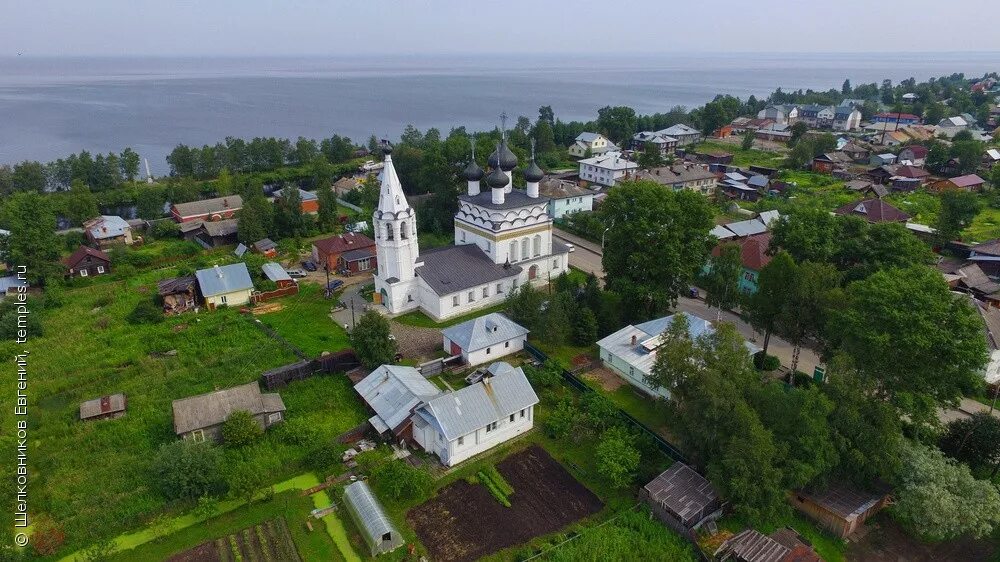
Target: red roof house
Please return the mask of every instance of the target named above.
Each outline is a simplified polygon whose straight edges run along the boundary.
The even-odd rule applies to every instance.
[[[863,218],[870,223],[893,222],[906,222],[910,216],[886,202],[880,199],[868,199],[847,204],[837,209],[835,213],[842,216],[858,216]]]
[[[975,174],[966,175],[955,177],[932,184],[937,190],[960,189],[968,191],[981,191],[985,184],[984,179]]]
[[[375,242],[363,234],[353,233],[348,233],[318,240],[313,243],[312,260],[319,267],[326,266],[331,273],[337,269],[338,261],[343,253],[361,249],[375,249]]]
[[[82,245],[69,256],[63,260],[66,270],[66,275],[69,276],[85,277],[110,273],[111,269],[111,261],[110,256],[104,252],[93,248]]]

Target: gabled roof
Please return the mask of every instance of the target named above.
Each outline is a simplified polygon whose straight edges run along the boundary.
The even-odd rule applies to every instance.
[[[489,369],[495,375],[485,377],[478,383],[431,399],[417,409],[416,414],[439,430],[447,440],[451,441],[475,431],[514,413],[537,404],[539,400],[521,368],[515,368],[506,363],[492,364]]]
[[[126,231],[130,230],[130,225],[121,216],[115,216],[104,215],[90,220],[83,225],[95,240],[109,239],[125,235]]]
[[[716,246],[712,251],[712,255],[716,256],[720,255],[722,246],[726,244],[738,244],[740,248],[740,255],[741,263],[745,268],[755,271],[759,271],[770,262],[772,258],[768,253],[769,246],[772,236],[770,232],[758,234],[740,239],[734,242],[723,242]]]
[[[200,228],[204,230],[210,237],[221,237],[230,236],[237,233],[238,227],[238,219],[226,219],[217,221],[200,222]]]
[[[68,267],[73,268],[82,260],[86,257],[89,256],[107,263],[111,262],[109,255],[102,251],[82,245],[62,262]]]
[[[318,196],[316,193],[307,191],[300,188],[294,188],[298,190],[301,201],[305,202],[306,201],[318,200]],[[282,188],[274,192],[274,197],[283,197],[285,189],[290,189],[288,188]]]
[[[314,241],[313,244],[318,251],[329,254],[339,254],[351,250],[362,248],[374,247],[376,243],[372,239],[362,234],[354,233],[348,233]]]
[[[729,560],[741,562],[784,562],[790,550],[773,539],[753,529],[745,529],[725,541],[714,554],[720,562]]]
[[[382,365],[353,387],[375,413],[371,421],[381,431],[394,430],[408,418],[415,407],[422,402],[440,394],[440,390],[413,367],[393,365]]]
[[[253,243],[253,248],[259,252],[266,252],[273,249],[277,249],[277,244],[269,238],[264,238]]]
[[[975,174],[970,174],[951,178],[949,181],[958,187],[962,188],[973,187],[984,184],[985,180]]]
[[[178,293],[188,292],[192,289],[196,282],[195,276],[191,275],[160,280],[157,284],[158,294],[162,296]]]
[[[126,398],[124,394],[119,393],[86,401],[80,404],[79,412],[79,416],[81,420],[114,413],[126,411]]]
[[[612,151],[596,156],[580,160],[578,163],[590,165],[601,168],[616,171],[635,169],[638,168],[638,164],[627,159],[619,152]]]
[[[880,199],[868,199],[843,205],[834,212],[838,215],[855,215],[863,217],[870,223],[891,222],[904,222],[910,218],[910,216],[884,201]]]
[[[582,132],[577,136],[575,140],[580,141],[587,143],[592,143],[597,140],[598,140],[604,136],[598,133],[586,132]]]
[[[797,491],[798,495],[816,504],[848,521],[852,521],[863,514],[876,505],[888,494],[883,490],[871,492],[857,488],[845,482],[834,482],[824,489],[804,490]]]
[[[421,254],[417,261],[424,264],[415,269],[415,274],[419,277],[440,297],[478,286],[516,276],[522,271],[521,266],[513,265],[508,267],[495,263],[475,244],[464,244],[434,249]]]
[[[676,516],[688,526],[696,524],[706,515],[705,510],[716,506],[720,499],[718,494],[710,482],[684,463],[676,462],[645,485],[643,489],[650,499],[670,513]]]
[[[208,297],[244,290],[253,290],[253,284],[245,263],[240,262],[232,264],[195,271],[202,296]]]
[[[491,313],[442,330],[442,335],[452,342],[458,345],[466,352],[472,352],[496,345],[526,335],[529,330],[512,321],[502,313]]]
[[[684,124],[677,124],[670,127],[655,132],[673,137],[684,136],[697,135],[701,134],[699,130]]]
[[[228,195],[228,196],[185,203],[174,204],[174,208],[181,217],[188,217],[206,215],[220,212],[230,210],[234,211],[242,208],[242,198],[238,195]]]
[[[179,435],[198,429],[202,429],[223,423],[234,412],[240,410],[248,411],[253,415],[268,413],[283,412],[285,407],[279,394],[262,394],[256,381],[243,385],[177,400],[172,403],[175,433]]]
[[[269,280],[274,282],[285,281],[289,281],[292,279],[280,264],[273,262],[266,262],[261,267],[264,274]]]
[[[895,175],[907,178],[911,178],[918,179],[930,176],[930,173],[925,169],[909,165],[901,165],[896,167],[894,171]]]

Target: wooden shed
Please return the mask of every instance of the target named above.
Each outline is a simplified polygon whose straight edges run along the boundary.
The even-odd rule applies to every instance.
[[[823,489],[809,490],[801,490],[792,494],[791,501],[792,505],[808,517],[841,538],[845,538],[859,529],[865,521],[886,506],[889,500],[888,490],[882,487],[874,491],[866,491],[843,482],[836,482]]]
[[[127,404],[127,400],[124,394],[118,393],[83,402],[80,406],[79,414],[81,421],[86,421],[117,418],[125,415]]]
[[[687,538],[694,540],[693,530],[698,528],[702,523],[721,515],[722,503],[715,489],[709,481],[684,463],[677,462],[644,486],[640,493],[641,499],[647,503],[659,519]]]

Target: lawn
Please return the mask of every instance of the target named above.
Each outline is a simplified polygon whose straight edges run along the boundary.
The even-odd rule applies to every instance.
[[[707,140],[697,145],[695,149],[699,152],[715,152],[719,151],[733,154],[733,164],[737,166],[744,167],[755,165],[772,168],[779,168],[785,160],[786,156],[783,152],[755,149],[743,150],[740,144],[734,144],[724,143]]]
[[[271,327],[285,339],[312,357],[319,356],[323,351],[337,352],[350,346],[347,332],[330,317],[330,310],[337,302],[337,298],[327,299],[323,297],[323,286],[314,283],[302,282],[298,294],[271,301],[284,305],[281,310],[257,316],[258,319]]]
[[[192,548],[204,542],[228,535],[279,517],[284,517],[296,549],[303,560],[321,560],[342,561],[344,558],[330,536],[317,521],[313,519],[313,528],[311,532],[305,527],[305,522],[314,506],[312,498],[301,496],[297,490],[277,494],[269,501],[261,500],[140,546],[117,554],[110,560],[123,561],[165,560],[172,555]]]
[[[438,322],[428,316],[418,309],[394,318],[396,322],[407,325],[419,327],[434,328],[443,328],[458,324],[477,317],[494,312],[502,312],[506,306],[505,301],[492,306],[478,309],[470,313]]]
[[[254,380],[264,371],[296,360],[295,356],[232,308],[171,317],[157,323],[131,324],[127,317],[141,300],[153,298],[156,281],[220,256],[205,253],[165,268],[139,272],[125,281],[111,280],[65,290],[61,306],[44,310],[36,302],[32,314],[41,319],[43,333],[27,342],[30,354],[28,379],[31,507],[34,517],[50,517],[65,529],[67,551],[147,524],[157,516],[188,508],[182,505],[168,505],[151,476],[151,463],[159,446],[174,440],[171,401]],[[280,391],[287,408],[288,427],[279,426],[243,454],[268,469],[274,481],[300,470],[307,445],[297,445],[293,434],[309,423],[316,439],[330,439],[357,425],[367,417],[345,377],[325,376],[296,383]],[[81,422],[77,420],[79,402],[118,392],[127,394],[128,414],[116,420]],[[2,423],[12,426],[13,396],[4,394]],[[14,389],[12,369],[2,374],[4,387]],[[10,357],[21,349],[6,341],[0,347]],[[0,464],[14,466],[9,446]],[[299,325],[303,332],[312,331],[310,317]]]

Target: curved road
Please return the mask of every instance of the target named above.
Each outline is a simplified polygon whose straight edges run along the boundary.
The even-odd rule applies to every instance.
[[[569,257],[570,265],[585,272],[595,274],[603,283],[604,273],[602,263],[602,253],[599,245],[554,227],[553,236],[565,243],[570,243],[576,247]],[[734,324],[747,340],[759,346],[763,340],[763,335],[758,333],[748,324],[733,313],[708,307],[703,300],[680,296],[678,300],[676,310],[683,311],[714,322],[718,319]],[[793,346],[780,338],[772,336],[769,344],[768,353],[779,358],[783,366],[790,368],[792,362]],[[811,375],[815,367],[821,363],[819,357],[813,350],[803,347],[800,352],[798,370]]]

